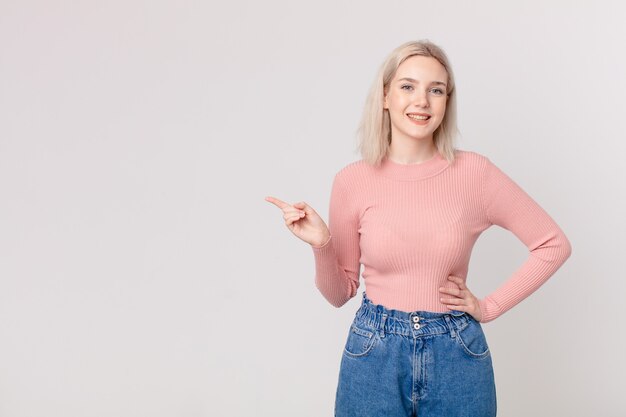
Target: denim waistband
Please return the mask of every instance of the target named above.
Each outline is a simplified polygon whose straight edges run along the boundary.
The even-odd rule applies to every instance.
[[[390,333],[416,337],[449,333],[453,338],[456,331],[460,331],[468,325],[471,320],[475,321],[472,316],[465,312],[454,310],[447,312],[416,311],[408,312],[388,308],[379,304],[374,304],[363,291],[361,305],[355,314],[355,322],[364,324],[378,332],[381,337]]]

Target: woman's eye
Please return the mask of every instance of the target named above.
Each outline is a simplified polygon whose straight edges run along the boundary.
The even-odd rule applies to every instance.
[[[434,88],[430,90],[438,95],[442,95],[446,93],[441,89],[439,88]],[[408,84],[406,84],[399,87],[402,89],[409,91],[413,90],[413,86]]]

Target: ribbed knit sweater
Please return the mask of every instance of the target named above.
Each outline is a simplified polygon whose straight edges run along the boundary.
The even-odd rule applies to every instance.
[[[447,279],[449,275],[461,277],[472,292],[478,297],[467,280],[468,266],[472,249],[479,235],[494,224],[510,231],[528,247],[529,255],[525,262],[493,292],[479,300],[483,323],[494,320],[534,292],[553,275],[571,254],[570,242],[556,222],[515,182],[485,156],[475,152],[456,149],[454,162],[450,163],[439,153],[429,160],[416,164],[400,164],[385,157],[379,167],[361,160],[349,163],[335,174],[331,189],[328,225],[331,238],[320,247],[312,246],[315,262],[315,284],[324,297],[335,307],[340,307],[355,296],[360,285],[360,264],[368,298],[374,302],[396,310],[446,312],[451,310],[439,299],[453,297],[439,291],[439,287],[457,288],[455,284]]]

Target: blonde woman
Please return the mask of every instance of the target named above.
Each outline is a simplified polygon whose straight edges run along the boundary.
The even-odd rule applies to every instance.
[[[337,172],[332,183],[328,227],[314,209],[302,201],[291,205],[271,196],[265,199],[281,209],[287,226],[295,235],[311,245],[315,261],[315,284],[323,296],[337,308],[358,294],[360,265],[366,288],[349,329],[342,356],[335,402],[335,417],[361,416],[478,417],[496,416],[496,390],[490,350],[481,324],[494,320],[537,290],[571,255],[571,245],[561,228],[524,190],[484,155],[455,148],[456,122],[456,97],[453,71],[444,50],[428,40],[406,42],[391,52],[381,67],[368,96],[359,132],[361,160],[350,163]],[[479,300],[466,285],[471,250],[479,235],[493,224],[509,230],[529,248],[529,258],[492,293]]]

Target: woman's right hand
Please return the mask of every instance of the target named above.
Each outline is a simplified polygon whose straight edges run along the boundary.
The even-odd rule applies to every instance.
[[[282,210],[285,223],[291,232],[299,238],[315,247],[320,247],[325,245],[330,239],[330,233],[328,227],[315,210],[304,202],[299,202],[292,205],[271,196],[267,196],[265,200],[275,205]]]

